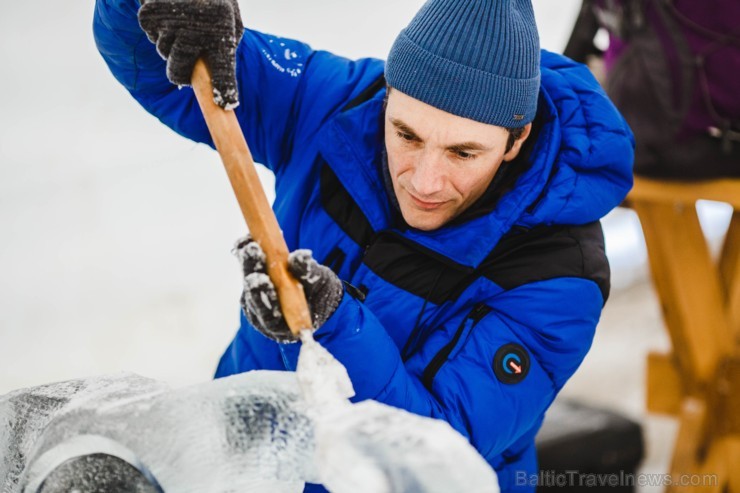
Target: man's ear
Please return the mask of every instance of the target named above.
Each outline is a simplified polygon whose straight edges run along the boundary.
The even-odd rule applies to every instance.
[[[504,154],[503,159],[504,162],[509,162],[515,159],[518,155],[520,151],[522,146],[531,133],[532,123],[530,123],[523,127],[523,131],[520,137],[515,140],[510,150]]]

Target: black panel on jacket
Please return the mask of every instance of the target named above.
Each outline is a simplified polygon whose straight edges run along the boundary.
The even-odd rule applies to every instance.
[[[373,228],[362,211],[341,183],[331,168],[319,157],[323,163],[320,174],[320,190],[321,204],[327,213],[354,242],[360,245],[367,245],[371,240],[374,234]]]
[[[448,300],[456,299],[472,281],[476,277],[473,269],[459,264],[393,232],[384,231],[379,233],[371,244],[367,246],[363,261],[370,269],[387,282],[438,305]]]
[[[321,202],[328,214],[351,239],[365,249],[364,263],[376,274],[389,283],[436,304],[455,299],[477,278],[483,275],[508,291],[528,283],[562,277],[574,277],[588,279],[597,283],[605,302],[609,294],[610,274],[608,262],[605,253],[603,233],[599,222],[578,226],[540,226],[530,229],[516,228],[504,236],[480,266],[475,269],[459,264],[392,231],[374,232],[366,217],[328,165],[324,164],[321,171]]]
[[[605,302],[608,298],[610,286],[610,271],[605,252],[603,232],[599,221],[580,226],[540,226],[527,230],[515,230],[504,236],[478,269],[482,274],[503,288],[509,290],[527,283],[562,277],[573,277],[589,279],[597,283]]]

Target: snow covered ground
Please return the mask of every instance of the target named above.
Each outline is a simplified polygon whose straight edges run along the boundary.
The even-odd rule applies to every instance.
[[[234,241],[245,229],[217,155],[208,148],[185,141],[140,109],[110,74],[94,46],[91,29],[93,1],[3,2],[0,18],[0,95],[0,394],[24,386],[127,370],[178,386],[208,380],[238,324],[239,268],[229,252]],[[651,345],[664,343],[657,308],[645,280],[645,254],[639,227],[632,213],[621,209],[606,219],[607,247],[614,273],[615,294],[607,310],[592,355],[565,392],[642,416],[641,356]],[[290,37],[351,57],[369,56],[384,57],[397,33],[423,2],[419,0],[319,0],[314,2],[241,0],[242,13],[247,26]],[[576,0],[534,0],[543,46],[558,52],[564,45],[580,2]],[[660,426],[648,429],[657,469],[664,463],[672,430]],[[721,205],[705,206],[702,219],[713,237],[719,236],[730,215]],[[627,378],[619,379],[614,369],[630,351],[633,359]],[[272,177],[262,173],[268,188]]]

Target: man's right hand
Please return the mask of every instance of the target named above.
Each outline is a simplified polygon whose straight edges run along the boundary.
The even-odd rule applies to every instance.
[[[172,83],[179,85],[190,85],[194,66],[198,58],[203,58],[210,69],[214,92],[214,101],[223,108],[232,109],[238,105],[238,93],[235,70],[235,52],[244,30],[237,0],[143,0],[138,16],[140,25],[152,42],[156,44],[158,52],[167,62],[167,76]]]

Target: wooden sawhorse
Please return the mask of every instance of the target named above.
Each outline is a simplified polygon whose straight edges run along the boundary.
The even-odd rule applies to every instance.
[[[637,212],[645,236],[652,275],[672,345],[672,353],[666,354],[653,352],[648,355],[647,376],[647,407],[650,412],[668,414],[679,418],[679,427],[670,470],[672,482],[702,483],[698,485],[670,485],[667,492],[695,492],[740,493],[740,179],[727,179],[690,183],[638,178],[627,202]],[[713,262],[699,222],[695,205],[699,198],[730,203],[734,212],[719,260]]]

